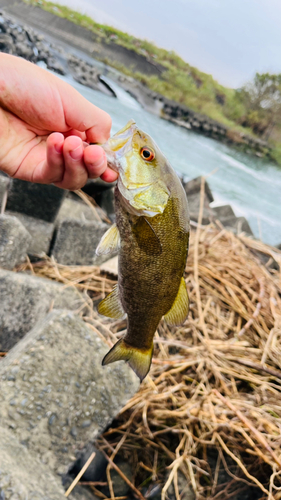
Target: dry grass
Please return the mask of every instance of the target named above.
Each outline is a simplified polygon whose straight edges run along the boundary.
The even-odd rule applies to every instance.
[[[106,432],[100,441],[100,447],[110,460],[107,475],[112,499],[114,495],[109,469],[114,466],[112,460],[117,453],[129,459],[134,468],[133,491],[141,498],[148,498],[155,485],[161,484],[162,500],[173,482],[176,500],[180,500],[181,494],[178,479],[182,473],[195,492],[196,498],[219,500],[230,498],[252,485],[253,498],[281,500],[281,272],[262,264],[254,252],[261,251],[271,261],[281,262],[281,252],[242,235],[237,237],[224,229],[210,225],[204,228],[200,224],[192,236],[185,276],[190,298],[190,311],[188,319],[182,327],[170,328],[162,321],[155,338],[155,351],[151,371],[138,392],[127,404],[115,422],[114,427]],[[114,281],[101,274],[98,268],[61,266],[50,260],[31,265],[27,263],[20,269],[31,269],[36,275],[48,277],[76,287],[87,295],[88,311],[84,319],[110,345],[124,332],[125,322],[102,320],[95,312],[91,298],[97,300],[112,288]]]

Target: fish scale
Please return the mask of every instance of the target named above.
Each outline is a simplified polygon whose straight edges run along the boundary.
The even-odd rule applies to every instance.
[[[115,192],[115,201],[116,223],[103,238],[97,250],[98,253],[108,253],[108,248],[113,249],[112,241],[118,241],[118,287],[101,302],[98,311],[110,317],[120,317],[126,312],[128,320],[126,336],[118,341],[104,358],[103,365],[119,360],[126,360],[142,381],[149,370],[153,351],[153,338],[158,325],[163,315],[169,325],[181,324],[186,318],[188,311],[188,297],[183,276],[188,251],[189,231],[189,219],[186,195],[179,179],[153,140],[131,121],[118,133],[103,146],[108,158],[109,165],[117,171],[119,175]],[[141,155],[145,148],[145,156]]]

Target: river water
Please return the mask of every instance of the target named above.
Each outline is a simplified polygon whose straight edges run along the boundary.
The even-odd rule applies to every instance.
[[[62,78],[70,83],[90,101],[106,111],[111,115],[113,121],[112,132],[114,133],[124,126],[129,119],[133,118],[139,127],[152,136],[168,159],[175,170],[189,180],[200,175],[207,176],[214,172],[207,180],[212,190],[215,200],[214,205],[231,204],[236,215],[246,217],[256,237],[260,238],[268,244],[275,245],[281,243],[281,168],[265,160],[249,155],[240,152],[214,140],[182,128],[148,113],[126,92],[116,85],[114,89],[117,95],[117,99],[80,85],[71,78]]]

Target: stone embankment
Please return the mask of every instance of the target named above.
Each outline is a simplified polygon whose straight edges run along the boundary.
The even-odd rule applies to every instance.
[[[43,61],[48,68],[60,74],[70,73],[79,83],[116,97],[115,93],[108,82],[104,81],[102,74],[107,74],[136,99],[146,110],[172,122],[180,126],[208,136],[225,143],[242,147],[245,151],[254,152],[258,156],[270,155],[269,146],[266,142],[243,133],[235,131],[205,116],[195,112],[186,106],[170,100],[146,87],[140,82],[124,75],[105,65],[97,65],[78,57],[71,54],[71,46],[81,50],[88,55],[99,60],[117,61],[126,66],[149,75],[154,74],[159,75],[166,69],[144,55],[140,55],[111,41],[107,43],[98,40],[94,33],[67,20],[54,15],[39,8],[16,1],[12,4],[6,0],[0,0],[0,4],[17,19],[21,19],[45,33],[62,41],[64,48],[48,42],[44,36],[33,29],[21,24],[3,14],[0,20],[0,50],[20,56],[35,62]]]

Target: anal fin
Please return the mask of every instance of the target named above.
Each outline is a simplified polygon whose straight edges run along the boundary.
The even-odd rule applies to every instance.
[[[184,278],[182,277],[177,295],[171,309],[168,312],[164,317],[166,323],[170,326],[175,326],[180,325],[184,322],[187,317],[189,309],[189,300],[187,292],[186,285]]]
[[[105,232],[105,233],[102,237],[100,242],[96,250],[96,254],[99,255],[104,255],[109,254],[118,249],[120,242],[120,236],[119,231],[115,223]]]
[[[126,314],[121,303],[119,295],[118,286],[119,285],[115,285],[113,288],[112,292],[111,292],[99,303],[98,308],[98,312],[103,315],[109,317],[109,318],[118,319],[124,318]]]

